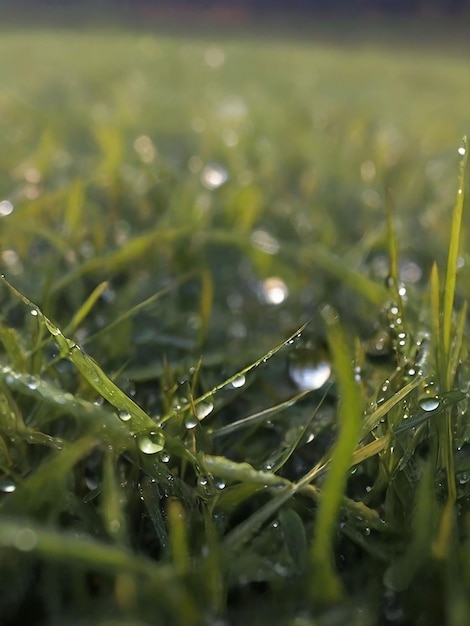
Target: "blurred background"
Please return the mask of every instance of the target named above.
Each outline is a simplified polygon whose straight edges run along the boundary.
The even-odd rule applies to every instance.
[[[402,276],[418,317],[433,260],[444,264],[458,173],[462,137],[470,130],[469,0],[426,1],[221,1],[217,2],[99,1],[1,1],[0,8],[0,203],[2,271],[64,326],[99,282],[109,280],[109,288],[77,336],[82,342],[137,303],[162,290],[170,294],[118,328],[124,340],[120,345],[106,332],[88,348],[120,364],[132,344],[138,363],[151,363],[163,348],[178,361],[183,353],[211,355],[214,363],[229,358],[245,362],[316,314],[325,301],[336,306],[349,326],[366,339],[376,328],[388,267],[384,201],[389,190],[394,210]],[[461,256],[462,294],[468,290],[467,219]]]

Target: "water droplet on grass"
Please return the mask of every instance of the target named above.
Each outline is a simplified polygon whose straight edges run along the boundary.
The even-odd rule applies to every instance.
[[[463,472],[457,475],[459,484],[463,485],[469,482],[470,480],[470,473],[466,472]]]
[[[46,324],[48,329],[50,333],[54,336],[59,336],[63,334],[59,328],[47,323]]]
[[[190,414],[185,419],[185,427],[189,430],[195,428],[198,423],[198,420],[194,415]]]
[[[419,401],[419,404],[422,410],[427,411],[433,411],[437,409],[439,407],[440,403],[439,399],[436,397],[433,397],[429,398],[424,398]]]
[[[197,479],[197,485],[199,493],[204,497],[206,497],[213,494],[210,493],[213,492],[213,488],[211,488],[211,484],[207,476],[203,475],[199,475]]]
[[[245,375],[242,374],[233,380],[232,381],[231,383],[232,387],[237,388],[241,388],[246,383],[246,379]]]
[[[208,400],[199,403],[195,408],[197,420],[201,421],[207,417],[214,409],[214,405],[212,401]]]
[[[163,450],[165,442],[165,438],[162,431],[149,431],[145,433],[141,433],[137,435],[137,443],[140,450],[145,454],[154,454]]]
[[[118,413],[118,418],[125,422],[129,421],[131,418],[131,414],[126,410],[120,410]]]
[[[39,382],[35,377],[31,376],[27,376],[25,379],[26,385],[29,389],[34,390],[38,388],[39,386]]]
[[[7,493],[13,493],[16,489],[16,485],[12,480],[7,478],[4,478],[0,480],[0,492]]]

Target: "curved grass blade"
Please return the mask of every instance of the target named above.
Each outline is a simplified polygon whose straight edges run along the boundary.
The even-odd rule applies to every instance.
[[[303,438],[307,432],[309,427],[315,418],[325,399],[331,386],[331,383],[324,393],[322,397],[317,405],[313,411],[310,419],[308,419],[296,438],[292,443],[283,453],[277,461],[272,469],[273,472],[278,472],[286,463],[295,451],[300,444]]]
[[[312,392],[312,390],[306,390],[299,393],[285,401],[243,418],[219,428],[211,433],[212,438],[216,438],[228,435],[234,432],[244,428],[250,427],[256,424],[272,418],[291,406]]]
[[[180,237],[192,234],[192,230],[186,227],[165,230],[157,229],[143,235],[140,235],[128,241],[123,247],[100,256],[96,256],[91,258],[56,282],[53,287],[52,292],[55,293],[79,278],[83,276],[97,271],[111,274],[123,268],[127,267],[145,254],[161,241],[167,243],[180,238]]]
[[[362,426],[362,436],[367,436],[380,422],[383,417],[395,406],[399,403],[416,388],[422,383],[424,377],[417,375],[401,389],[396,392],[388,399],[381,404],[369,415],[364,420]]]
[[[45,460],[36,471],[28,476],[9,497],[2,502],[1,510],[6,513],[10,512],[28,514],[35,514],[38,509],[54,504],[50,509],[53,510],[61,496],[66,499],[68,475],[77,462],[84,458],[96,445],[96,438],[87,436],[73,443],[65,445],[64,449],[57,451],[55,455]]]
[[[74,364],[90,385],[122,415],[129,415],[126,421],[126,425],[133,434],[148,430],[156,432],[159,430],[154,421],[109,378],[95,361],[82,350],[80,346],[70,339],[64,336],[62,332],[37,306],[21,293],[2,276],[4,282],[24,303],[36,311],[38,316],[44,323],[47,329],[58,346],[62,357],[66,358]],[[158,432],[162,440],[164,440],[163,432]]]
[[[439,395],[439,405],[433,410],[423,411],[401,423],[393,432],[394,435],[398,435],[409,430],[417,427],[432,418],[446,411],[463,400],[468,397],[466,393],[456,390]]]
[[[191,410],[192,407],[204,402],[209,399],[212,400],[216,393],[260,365],[266,362],[278,352],[287,344],[301,334],[309,322],[306,322],[287,338],[273,348],[257,359],[252,363],[228,378],[200,396],[194,399],[192,403],[178,410],[179,415]],[[173,409],[162,417],[157,423],[161,425],[176,415],[177,409]]]
[[[96,434],[100,433],[105,441],[113,442],[114,447],[118,450],[128,448],[134,440],[131,434],[122,422],[118,420],[113,412],[65,392],[51,383],[32,375],[15,372],[9,366],[0,366],[0,378],[11,389],[38,401],[47,403],[50,407],[57,409],[57,417],[65,414],[75,417],[90,430]],[[49,418],[54,420],[54,414],[50,414]]]
[[[96,303],[109,286],[108,280],[98,284],[92,292],[74,315],[70,322],[64,330],[65,334],[72,332],[74,332],[88,315]]]
[[[308,253],[311,261],[338,278],[355,292],[360,294],[376,306],[382,306],[388,298],[388,294],[387,290],[384,286],[365,277],[327,249],[318,244],[309,248]]]
[[[206,455],[202,456],[202,461],[207,470],[214,475],[229,481],[245,482],[253,484],[260,484],[266,486],[292,486],[291,482],[277,475],[270,471],[257,470],[250,464],[246,462],[235,462],[221,456]]]
[[[180,286],[194,274],[194,272],[188,272],[176,280],[170,285],[158,291],[136,305],[128,309],[113,320],[107,325],[86,338],[82,343],[83,346],[93,341],[100,336],[107,333],[124,321],[130,318],[157,300]]]

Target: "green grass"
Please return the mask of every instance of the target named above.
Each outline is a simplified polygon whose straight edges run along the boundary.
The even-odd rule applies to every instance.
[[[2,263],[0,335],[0,610],[4,624],[266,624],[317,625],[419,624],[465,626],[470,622],[469,462],[467,301],[469,296],[468,213],[464,210],[465,158],[461,137],[469,131],[469,45],[456,29],[452,41],[434,25],[368,23],[371,32],[358,24],[291,29],[288,37],[235,33],[153,34],[151,29],[1,28],[0,53],[0,255]],[[443,46],[433,51],[429,38]]]

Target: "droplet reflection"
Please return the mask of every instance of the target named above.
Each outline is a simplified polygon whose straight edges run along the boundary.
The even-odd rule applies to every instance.
[[[5,217],[9,215],[13,212],[14,208],[13,204],[9,201],[7,200],[4,200],[0,201],[0,217]]]
[[[292,380],[300,391],[315,390],[319,389],[325,385],[331,376],[331,365],[326,361],[321,361],[317,363],[309,362],[302,363],[300,362],[290,364],[289,373]]]
[[[432,411],[436,410],[439,406],[440,402],[438,398],[437,397],[434,397],[430,398],[424,398],[420,400],[419,404],[422,410],[427,411]]]
[[[145,454],[154,454],[162,451],[164,447],[165,439],[163,433],[160,431],[149,431],[149,432],[142,434],[137,435],[137,443],[140,450]]]
[[[265,303],[271,305],[279,305],[285,301],[289,294],[288,287],[282,279],[278,277],[269,277],[261,283],[260,295]]]
[[[204,186],[209,190],[213,190],[218,188],[224,184],[228,179],[228,174],[226,169],[221,165],[217,163],[208,163],[203,169],[201,175],[201,181]]]
[[[199,421],[201,421],[207,417],[213,410],[214,409],[214,405],[212,401],[206,400],[208,401],[201,402],[197,405],[195,411],[196,411],[196,415]]]
[[[11,480],[7,478],[4,478],[0,479],[0,492],[7,493],[12,493],[16,490],[16,486],[14,482]]]
[[[240,388],[246,383],[246,379],[245,375],[242,374],[236,378],[233,380],[232,380],[231,384],[233,388]]]

